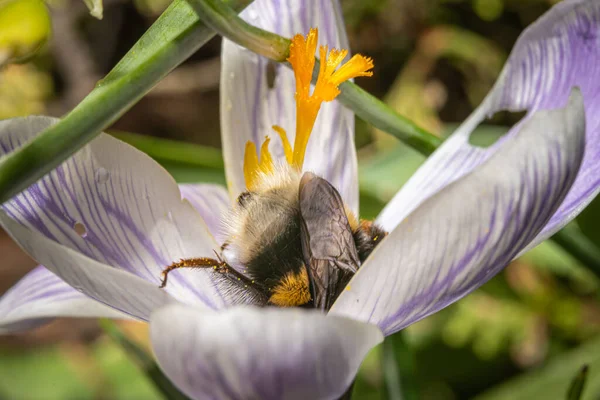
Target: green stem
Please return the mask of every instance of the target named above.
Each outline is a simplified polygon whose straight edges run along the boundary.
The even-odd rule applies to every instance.
[[[396,359],[394,346],[390,337],[383,342],[383,352],[381,361],[384,381],[384,388],[386,395],[385,397],[389,400],[403,400],[401,380],[398,362]]]
[[[357,116],[377,128],[392,135],[409,146],[426,156],[434,152],[442,144],[442,139],[428,132],[396,112],[374,96],[365,91],[358,86],[351,82],[344,82],[340,87],[341,93],[338,98],[341,103],[354,111]]]
[[[202,22],[185,0],[175,0],[169,7],[107,76],[99,82],[92,92],[74,109],[59,122],[42,133],[19,149],[0,159],[0,204],[13,197],[56,167],[112,123],[149,91],[157,83],[173,69],[185,60],[217,33]],[[227,0],[228,5],[239,11],[248,5],[252,0]]]
[[[190,400],[187,396],[180,392],[162,372],[151,356],[137,344],[124,335],[114,321],[102,318],[99,322],[100,326],[107,335],[124,350],[131,359],[141,368],[154,384],[159,391],[164,394],[166,399],[173,400]]]
[[[440,138],[428,132],[397,113],[377,98],[366,92],[352,82],[345,82],[340,87],[341,92],[338,98],[342,104],[354,111],[356,115],[378,129],[389,133],[426,156],[431,154],[443,142]],[[201,18],[221,35],[256,53],[278,62],[286,60],[289,53],[289,40],[271,32],[266,31],[248,24],[239,17],[233,10],[220,0],[188,0]],[[592,244],[579,243],[561,230],[551,239],[570,252],[574,251],[573,255],[589,266],[592,271],[600,276],[600,250]],[[312,81],[316,81],[318,59]]]
[[[190,4],[205,23],[224,37],[256,53],[278,62],[284,62],[288,58],[289,52],[290,40],[273,33],[266,31],[249,24],[239,17],[237,13],[220,0],[205,0],[203,1],[191,1]]]
[[[373,126],[392,135],[427,156],[431,154],[442,142],[440,138],[428,132],[397,113],[381,101],[351,82],[344,82],[340,87],[341,92],[338,98],[340,102],[353,111],[358,116]],[[220,0],[188,0],[201,18],[221,35],[238,44],[254,52],[277,62],[283,62],[288,58],[290,40],[248,24],[239,17],[233,10]],[[314,71],[318,71],[317,64]],[[316,75],[312,78],[316,82]]]
[[[598,277],[600,278],[600,250],[575,224],[571,223],[558,232],[553,236],[550,239],[562,248]]]
[[[383,344],[381,361],[384,381],[384,389],[386,394],[386,398],[390,400],[415,400],[419,398],[415,378],[415,369],[412,351],[406,342],[404,332],[398,332],[396,334],[386,337]]]

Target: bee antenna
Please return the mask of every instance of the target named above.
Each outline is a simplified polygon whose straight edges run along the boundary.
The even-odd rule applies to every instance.
[[[224,262],[221,256],[217,251],[213,249],[214,255],[215,253],[216,258],[219,263],[223,263]]]

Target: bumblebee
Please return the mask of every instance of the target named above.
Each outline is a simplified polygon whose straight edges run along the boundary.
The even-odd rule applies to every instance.
[[[169,271],[180,268],[213,268],[220,282],[246,302],[259,305],[271,305],[283,307],[303,306],[328,310],[362,263],[387,233],[370,221],[358,221],[345,205],[336,189],[329,182],[307,171],[301,178],[298,173],[289,170],[270,179],[263,180],[265,186],[241,193],[225,220],[228,237],[216,258],[202,258],[183,260],[166,268],[163,273],[162,288],[166,285]]]
[[[242,302],[260,305],[270,305],[284,307],[311,307],[328,310],[367,257],[387,233],[370,221],[359,221],[346,206],[337,190],[326,180],[310,172],[301,173],[307,144],[321,103],[333,100],[339,93],[337,86],[343,81],[358,76],[370,76],[373,65],[370,59],[356,54],[348,63],[335,70],[347,54],[345,50],[332,50],[327,60],[327,47],[321,47],[321,66],[317,83],[311,95],[310,88],[318,32],[314,28],[305,38],[298,34],[293,38],[288,61],[292,64],[296,79],[296,134],[293,148],[288,141],[286,133],[281,127],[273,127],[280,137],[287,162],[275,165],[269,151],[269,137],[266,138],[258,154],[254,143],[247,142],[244,160],[244,172],[247,190],[240,194],[225,220],[226,240],[215,258],[201,258],[182,260],[167,267],[163,272],[162,288],[166,285],[169,271],[180,268],[212,268],[219,277],[220,283],[236,293]]]

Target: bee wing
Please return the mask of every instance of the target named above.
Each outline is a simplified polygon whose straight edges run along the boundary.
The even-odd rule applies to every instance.
[[[302,251],[311,282],[311,290],[315,307],[326,310],[330,308],[337,297],[357,270],[359,266],[359,259],[351,228],[346,215],[344,204],[337,190],[327,181],[308,172],[303,175],[300,183],[299,198],[302,225]]]

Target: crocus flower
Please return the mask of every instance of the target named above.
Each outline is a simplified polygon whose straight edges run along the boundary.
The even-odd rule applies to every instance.
[[[295,84],[293,72],[276,64],[274,82],[267,78],[268,61],[225,40],[221,81],[221,116],[224,154],[229,193],[214,185],[176,185],[172,178],[146,155],[103,133],[46,177],[3,205],[0,220],[6,230],[40,265],[0,299],[0,325],[3,332],[27,329],[55,316],[126,317],[150,322],[152,345],[161,368],[185,394],[200,399],[338,398],[348,389],[366,352],[384,338],[465,296],[495,275],[516,256],[549,237],[577,215],[598,194],[600,178],[600,96],[600,4],[593,0],[570,0],[557,5],[522,34],[496,84],[480,106],[430,158],[385,208],[377,220],[389,233],[359,269],[327,314],[316,310],[240,305],[240,298],[215,283],[211,270],[174,270],[165,289],[159,289],[162,269],[178,260],[211,255],[220,246],[219,219],[245,187],[244,156],[247,140],[259,144],[275,124],[293,135],[295,123]],[[357,162],[353,141],[353,114],[334,101],[322,106],[306,150],[303,170],[315,172],[335,186],[349,210],[358,212]],[[348,49],[338,4],[328,0],[305,2],[257,0],[243,13],[249,22],[288,37],[319,27],[321,44]],[[488,115],[501,110],[528,110],[526,117],[493,146],[483,149],[468,144],[469,133]],[[29,117],[0,122],[0,143],[3,153],[9,153],[55,121],[48,117]],[[279,140],[268,144],[273,160],[284,160],[287,154]]]

